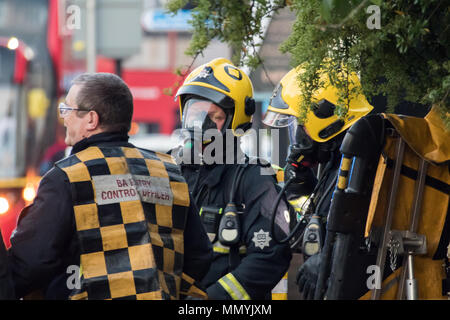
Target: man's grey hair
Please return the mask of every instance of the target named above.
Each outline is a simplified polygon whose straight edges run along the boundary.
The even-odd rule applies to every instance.
[[[79,108],[96,111],[99,116],[100,126],[109,132],[123,132],[127,133],[130,129],[133,111],[133,98],[130,90],[123,80],[115,74],[107,73],[85,73],[76,77],[72,82],[75,86],[80,84],[81,88],[76,98],[76,103]]]

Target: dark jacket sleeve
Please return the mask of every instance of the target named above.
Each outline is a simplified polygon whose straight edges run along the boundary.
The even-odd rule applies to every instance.
[[[200,217],[191,198],[190,204],[191,203],[188,213],[186,225],[184,232],[184,265],[183,272],[198,281],[200,281],[205,276],[208,271],[212,261],[212,254],[213,256],[212,246],[201,222]]]
[[[8,264],[7,256],[7,252],[3,240],[1,230],[0,231],[0,300],[14,299],[15,296],[13,286],[11,275]]]
[[[68,248],[74,229],[73,210],[69,183],[65,183],[65,175],[60,169],[54,168],[42,178],[36,197],[31,205],[23,209],[19,217],[18,225],[11,238],[11,247],[9,251],[9,257],[16,294],[19,299],[33,291],[40,289],[45,290],[56,275],[65,273],[64,267],[68,265],[64,258],[69,256]]]
[[[239,189],[245,204],[246,210],[242,219],[243,240],[247,249],[247,255],[242,259],[240,264],[230,273],[221,278],[222,280],[215,283],[208,288],[207,292],[210,299],[256,299],[260,300],[269,298],[272,289],[281,279],[288,270],[291,258],[291,252],[288,244],[278,244],[273,240],[274,236],[271,231],[270,219],[272,207],[277,196],[275,181],[272,176],[260,174],[260,167],[254,166],[247,171]],[[286,203],[282,200],[277,210],[275,231],[278,239],[284,238],[288,230],[289,221],[285,219]],[[231,295],[234,290],[235,298]],[[232,285],[227,287],[227,283]]]

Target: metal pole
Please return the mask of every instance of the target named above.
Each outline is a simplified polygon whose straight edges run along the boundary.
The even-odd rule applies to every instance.
[[[417,300],[418,298],[418,292],[417,281],[414,277],[414,266],[413,257],[412,253],[409,253],[407,257],[407,259],[408,279],[406,281],[406,299],[409,300]]]
[[[86,0],[86,66],[87,72],[92,73],[96,73],[96,0]]]
[[[403,139],[399,136],[396,148],[396,154],[395,163],[392,182],[389,199],[388,206],[382,240],[381,244],[378,250],[378,254],[376,264],[380,269],[380,275],[381,281],[383,278],[383,274],[386,258],[388,242],[389,242],[389,232],[392,224],[392,220],[394,213],[397,191],[401,168],[403,160],[405,145]],[[371,300],[379,300],[381,295],[381,289],[376,288],[372,290]]]
[[[415,196],[413,202],[412,212],[409,231],[412,233],[416,233],[418,228],[418,224],[420,215],[420,211],[422,207],[423,191],[425,183],[428,164],[423,158],[419,165],[419,169],[415,189]],[[403,268],[400,277],[400,281],[398,286],[397,297],[398,300],[402,300],[404,296],[405,291],[403,286],[407,285],[407,290],[406,294],[409,301],[409,298],[415,296],[410,294],[415,291],[417,297],[417,289],[416,282],[411,280],[414,280],[413,265],[413,261],[412,252],[407,252],[406,257],[403,262]],[[407,266],[408,268],[408,273],[409,277],[406,280]],[[413,290],[409,287],[414,284],[415,288]]]

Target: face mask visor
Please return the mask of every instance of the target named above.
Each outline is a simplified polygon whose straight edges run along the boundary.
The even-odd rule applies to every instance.
[[[225,130],[228,128],[232,118],[231,112],[227,112],[223,109],[210,101],[201,99],[191,98],[186,101],[183,109],[182,128],[195,131],[198,130],[203,133],[210,129],[215,129],[225,133]]]

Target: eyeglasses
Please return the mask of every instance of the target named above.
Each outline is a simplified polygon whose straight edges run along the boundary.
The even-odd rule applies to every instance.
[[[92,110],[77,108],[73,108],[62,102],[61,102],[58,107],[60,117],[62,118],[66,116],[69,112],[73,110],[78,111],[90,111]]]

